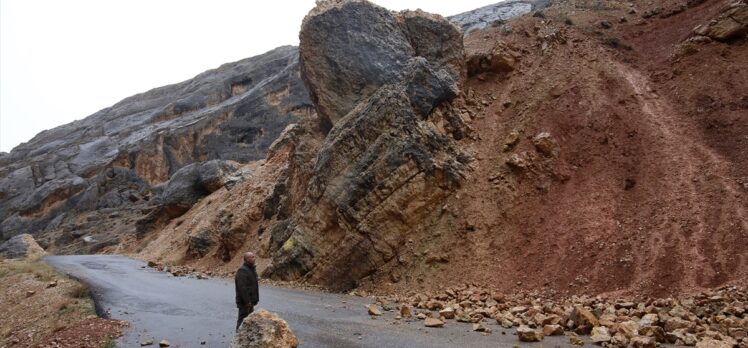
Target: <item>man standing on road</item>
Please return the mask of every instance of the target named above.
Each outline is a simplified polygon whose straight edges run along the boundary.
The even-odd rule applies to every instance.
[[[255,263],[255,255],[251,252],[244,253],[244,262],[241,267],[237,270],[235,277],[236,295],[236,301],[238,308],[238,318],[236,330],[238,330],[243,321],[248,315],[254,311],[254,307],[259,301],[259,296],[258,281]]]

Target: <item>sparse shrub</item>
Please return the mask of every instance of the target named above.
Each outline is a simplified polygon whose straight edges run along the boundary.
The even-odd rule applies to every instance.
[[[624,44],[622,44],[620,40],[616,37],[609,37],[605,39],[604,38],[604,43],[609,46],[618,49],[632,50],[632,47],[628,45]]]
[[[605,43],[609,46],[613,47],[614,48],[619,48],[620,46],[620,41],[618,38],[614,37],[610,37],[605,40]]]
[[[52,332],[58,332],[63,330],[67,328],[66,324],[63,322],[59,320],[56,320],[53,325],[52,328]]]
[[[89,289],[85,284],[79,283],[77,283],[72,286],[68,292],[68,295],[73,298],[79,299],[88,298],[89,296]]]

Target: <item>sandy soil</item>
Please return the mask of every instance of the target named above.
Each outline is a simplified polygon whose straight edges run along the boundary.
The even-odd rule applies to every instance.
[[[53,270],[41,261],[1,260],[0,265],[0,311],[6,313],[0,323],[0,347],[84,347],[99,348],[120,335],[125,323],[115,320],[104,319],[97,317],[93,302],[89,297],[87,287]]]

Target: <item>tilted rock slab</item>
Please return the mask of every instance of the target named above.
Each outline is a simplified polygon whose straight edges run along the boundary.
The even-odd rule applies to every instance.
[[[281,236],[284,241],[263,275],[277,279],[303,279],[337,289],[348,289],[394,257],[407,240],[407,236],[459,186],[469,157],[458,149],[452,135],[440,130],[432,120],[436,108],[443,107],[457,95],[465,74],[461,31],[457,27],[440,16],[417,11],[394,13],[365,1],[323,1],[303,21],[300,37],[300,60],[302,75],[314,102],[323,128],[329,127],[329,132],[320,150],[300,208],[278,229],[273,229],[274,237]]]

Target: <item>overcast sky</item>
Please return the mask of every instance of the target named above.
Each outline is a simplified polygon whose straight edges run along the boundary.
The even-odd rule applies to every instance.
[[[9,151],[18,144],[29,140],[37,133],[87,116],[134,94],[165,85],[180,82],[219,65],[263,53],[281,45],[298,45],[298,31],[303,17],[314,5],[314,0],[273,0],[269,1],[227,0],[198,1],[188,0],[121,0],[113,1],[91,0],[1,0],[0,5],[0,151]],[[373,0],[378,4],[394,10],[419,8],[444,15],[452,15],[493,3],[499,0]]]

